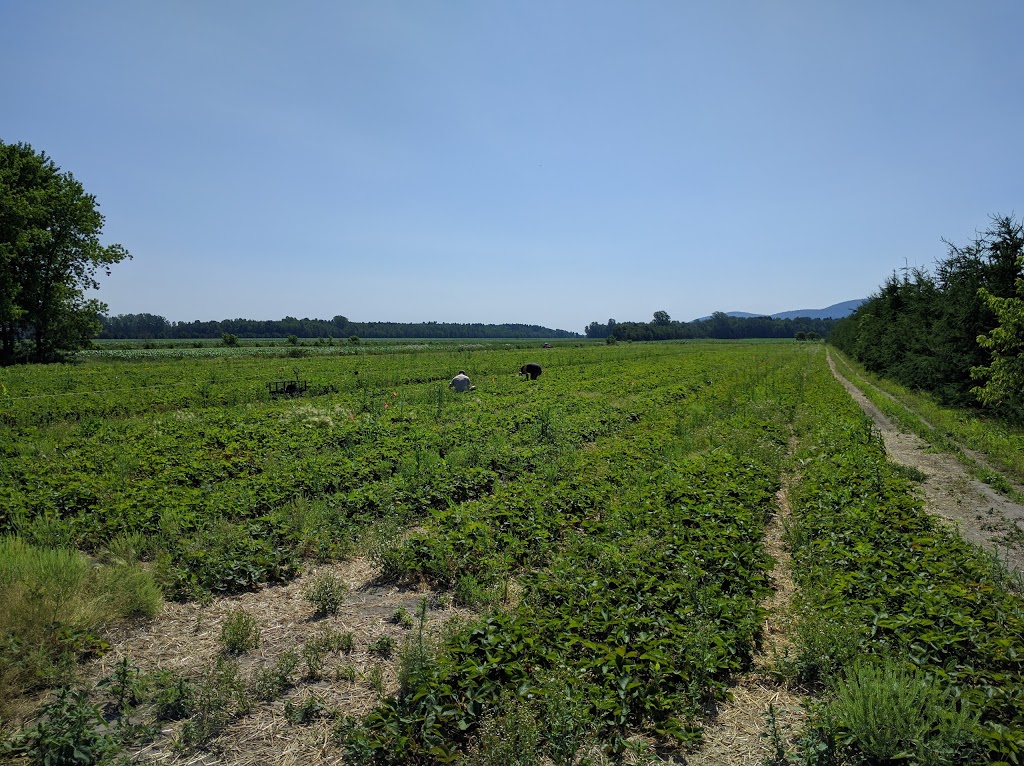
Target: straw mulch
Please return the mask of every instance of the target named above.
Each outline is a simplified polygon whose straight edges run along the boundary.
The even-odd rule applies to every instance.
[[[157,618],[143,626],[127,627],[111,639],[111,651],[95,664],[93,675],[97,679],[107,676],[124,656],[144,670],[168,669],[197,680],[208,674],[222,652],[220,641],[222,623],[228,614],[241,608],[256,618],[261,632],[260,647],[238,658],[242,677],[271,666],[287,650],[300,652],[303,645],[329,631],[354,634],[355,650],[349,654],[330,655],[321,680],[300,679],[282,698],[255,706],[250,714],[236,719],[206,747],[208,752],[178,753],[172,745],[183,723],[169,724],[153,742],[131,756],[139,763],[180,764],[214,764],[240,766],[279,764],[340,764],[341,753],[331,731],[336,721],[323,717],[305,726],[289,722],[284,716],[285,702],[300,703],[312,695],[336,718],[342,715],[362,716],[378,702],[378,690],[370,685],[374,666],[378,666],[385,696],[397,691],[397,650],[388,660],[369,654],[368,645],[386,634],[400,647],[410,632],[390,619],[400,607],[413,616],[422,598],[428,599],[427,631],[435,635],[448,620],[468,618],[469,613],[452,607],[450,598],[423,587],[398,587],[377,582],[378,571],[364,558],[346,562],[313,568],[291,583],[241,595],[217,599],[208,605],[168,603]],[[338,615],[315,619],[313,606],[303,595],[312,578],[330,571],[350,586]],[[335,680],[335,668],[347,665],[355,666],[356,681]],[[301,664],[295,675],[303,674]]]

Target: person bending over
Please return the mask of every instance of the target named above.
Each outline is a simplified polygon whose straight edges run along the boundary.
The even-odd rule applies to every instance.
[[[453,378],[449,384],[449,388],[453,388],[457,392],[463,392],[475,390],[475,386],[471,385],[470,379],[466,374],[464,370],[460,370],[457,375]]]
[[[528,375],[531,380],[535,380],[542,374],[542,369],[540,365],[536,363],[528,363],[523,365],[520,369],[519,375]]]

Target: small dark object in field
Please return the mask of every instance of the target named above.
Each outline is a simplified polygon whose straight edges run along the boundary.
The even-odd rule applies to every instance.
[[[308,388],[308,381],[299,379],[287,381],[274,381],[267,384],[268,390],[272,396],[284,395],[289,396],[296,396],[305,393]]]
[[[543,346],[543,348],[548,349],[552,348],[552,345],[549,343],[544,343]]]
[[[542,369],[540,365],[536,363],[527,363],[520,368],[519,375],[529,375],[530,379],[534,380],[541,375]]]

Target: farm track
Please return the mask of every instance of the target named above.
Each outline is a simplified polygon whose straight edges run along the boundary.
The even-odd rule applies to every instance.
[[[919,436],[899,429],[855,384],[840,373],[829,354],[828,361],[832,373],[873,422],[883,437],[888,455],[895,463],[919,470],[926,478],[919,485],[928,511],[947,521],[964,538],[995,554],[1009,568],[1018,573],[1024,573],[1024,547],[1020,540],[1019,530],[1024,523],[1024,505],[998,493],[990,486],[976,479],[966,466],[949,453],[938,452]],[[978,452],[963,450],[969,457],[992,471],[996,471]],[[907,406],[884,392],[880,392],[902,406]]]

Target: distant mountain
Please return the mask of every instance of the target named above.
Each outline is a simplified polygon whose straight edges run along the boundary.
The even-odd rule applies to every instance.
[[[791,319],[800,317],[815,318],[844,318],[852,313],[867,299],[854,299],[835,304],[821,309],[802,309],[781,312],[769,315],[775,319]],[[757,317],[766,315],[737,311],[726,312],[730,316],[744,318]],[[705,320],[711,317],[705,316],[693,321]]]
[[[825,308],[816,310],[812,309],[807,309],[782,312],[774,314],[771,317],[781,319],[802,317],[817,318],[832,318],[837,319],[846,317],[853,313],[867,299],[854,299],[831,305]]]

